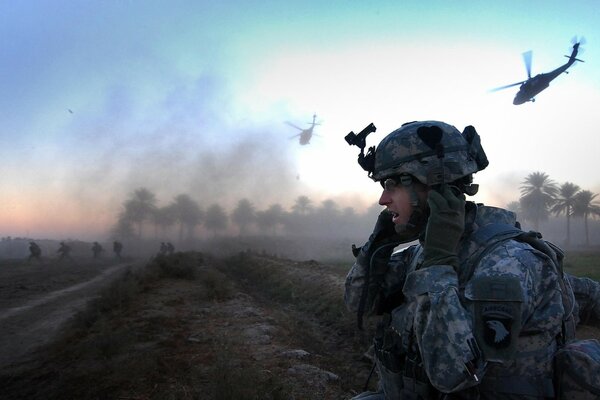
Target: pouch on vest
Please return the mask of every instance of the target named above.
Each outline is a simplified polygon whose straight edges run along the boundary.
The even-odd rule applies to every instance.
[[[595,339],[588,339],[584,340],[576,340],[566,344],[555,354],[555,371],[557,379],[559,399],[564,400],[587,400],[600,399],[600,343]]]
[[[509,276],[484,276],[473,279],[470,285],[471,294],[468,287],[465,296],[473,302],[474,326],[473,328],[477,342],[483,353],[486,360],[505,363],[515,360],[516,345],[518,336],[521,329],[521,306],[523,299],[522,290],[518,278]]]

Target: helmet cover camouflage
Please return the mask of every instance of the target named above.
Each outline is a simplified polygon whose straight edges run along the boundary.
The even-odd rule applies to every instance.
[[[420,121],[405,124],[389,134],[381,141],[376,150],[374,168],[372,179],[377,181],[393,176],[403,174],[410,174],[423,183],[430,186],[446,182],[452,182],[483,169],[489,164],[480,143],[479,136],[472,126],[466,128],[462,135],[454,126],[438,121]],[[441,174],[441,164],[445,173]]]

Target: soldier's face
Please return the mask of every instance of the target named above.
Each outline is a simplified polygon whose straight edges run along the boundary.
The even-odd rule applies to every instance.
[[[419,199],[421,204],[426,201],[427,193],[427,188],[423,185],[414,183],[410,186],[405,186],[401,184],[385,184],[378,203],[384,207],[394,215],[392,219],[395,224],[406,224],[408,221],[413,211],[413,207],[410,192],[414,190]]]

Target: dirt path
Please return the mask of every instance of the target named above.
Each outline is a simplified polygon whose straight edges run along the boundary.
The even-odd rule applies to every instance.
[[[53,272],[47,268],[44,272],[45,277],[40,277],[38,268],[25,268],[15,272],[11,281],[7,271],[3,271],[2,300],[0,311],[0,367],[4,366],[24,358],[35,348],[48,342],[58,330],[60,326],[84,306],[112,276],[132,265],[131,263],[120,263],[101,267],[76,265],[58,268]]]
[[[0,374],[0,385],[8,399],[44,400],[69,398],[88,399],[123,398],[141,400],[159,400],[170,398],[184,400],[258,398],[267,400],[304,399],[342,400],[352,396],[354,375],[349,379],[347,362],[331,362],[343,353],[351,353],[330,328],[320,325],[311,313],[305,313],[288,304],[280,303],[259,290],[256,297],[224,273],[230,266],[199,265],[195,279],[163,278],[150,282],[125,306],[111,309],[108,315],[71,337],[60,336],[60,340],[35,353],[36,357],[28,362],[9,366]],[[21,311],[6,311],[14,314],[1,321],[15,320],[33,310],[56,307],[57,302],[90,291],[90,286],[78,284],[80,290],[58,290],[63,295],[47,294],[52,299],[43,304],[37,299],[18,306]],[[282,271],[285,280],[300,272],[303,266],[282,261],[273,268],[291,269],[291,276]],[[311,270],[326,272],[317,265],[309,264]],[[39,326],[35,335],[46,328]],[[364,382],[362,375],[356,382]]]

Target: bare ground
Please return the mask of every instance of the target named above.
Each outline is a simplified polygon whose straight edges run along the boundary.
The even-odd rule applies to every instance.
[[[355,337],[350,316],[340,315],[347,327],[341,329],[305,310],[262,291],[249,277],[233,277],[231,265],[218,262],[199,264],[196,279],[163,278],[144,283],[139,293],[124,305],[103,313],[101,317],[83,328],[67,318],[83,308],[86,303],[126,265],[105,266],[100,268],[60,265],[52,272],[38,266],[4,271],[0,315],[0,343],[3,355],[0,370],[1,399],[17,399],[342,399],[350,397],[363,384],[369,369],[369,362],[360,357],[363,339]],[[328,268],[313,262],[305,263],[259,257],[251,261],[282,269],[284,280],[292,282],[299,290],[305,283],[313,287],[318,277],[327,288],[326,294],[334,296],[341,308],[341,274],[327,272]]]
[[[62,325],[77,312],[82,310],[106,283],[109,278],[132,263],[113,263],[106,261],[87,262],[82,263],[71,260],[67,260],[61,263],[31,264],[15,263],[3,266],[0,270],[0,329],[0,366],[4,366],[24,358],[34,349],[49,342],[56,334]]]
[[[342,303],[344,269],[311,261],[300,262],[252,254],[243,254],[220,261],[192,252],[164,261],[167,267],[194,264],[194,277],[179,273],[172,276],[137,277],[122,264],[83,265],[23,266],[8,271],[5,265],[0,272],[0,346],[2,357],[0,376],[0,399],[249,399],[346,399],[361,391],[372,364],[362,355],[368,346],[369,328],[365,334],[356,331],[354,316],[346,314]],[[121,289],[110,306],[92,300],[116,282]],[[598,330],[587,328],[582,332],[585,336],[599,337]],[[127,301],[123,287],[136,294]],[[91,309],[98,311],[95,318],[86,317]],[[145,275],[156,275],[155,269]],[[68,320],[77,311],[76,318]]]

